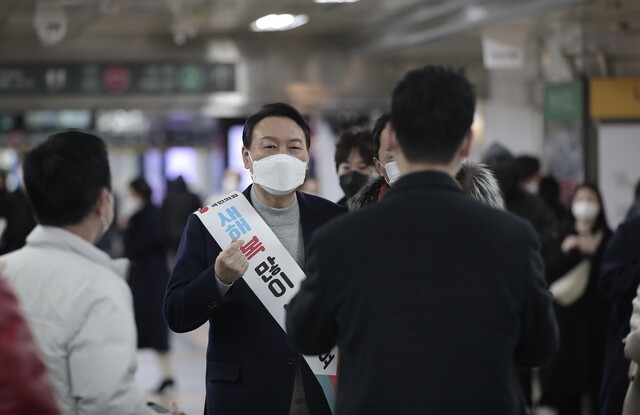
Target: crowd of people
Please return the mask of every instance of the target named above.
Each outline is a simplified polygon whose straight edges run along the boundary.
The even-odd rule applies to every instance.
[[[153,206],[150,186],[142,177],[131,181],[117,203],[114,197],[106,145],[99,137],[79,130],[56,132],[26,155],[23,168],[24,186],[36,220],[22,237],[9,226],[16,209],[0,201],[0,230],[18,242],[2,243],[0,262],[0,361],[7,370],[0,371],[0,414],[181,414],[177,406],[166,409],[150,403],[135,381],[137,348],[154,349],[162,374],[156,393],[167,391],[175,382],[170,356],[169,331],[188,332],[209,322],[204,411],[208,415],[242,414],[309,415],[324,414],[526,414],[546,405],[559,415],[590,413],[604,415],[635,414],[640,406],[640,329],[640,219],[636,202],[615,234],[607,225],[604,200],[595,184],[577,184],[566,207],[553,177],[543,176],[540,161],[528,155],[515,156],[502,146],[491,147],[480,164],[468,160],[476,100],[474,89],[461,71],[430,65],[406,73],[393,90],[390,111],[380,116],[371,127],[344,128],[336,140],[335,165],[344,197],[336,203],[302,191],[310,161],[311,131],[303,115],[285,103],[267,104],[248,118],[243,129],[242,158],[254,182],[234,199],[221,194],[204,207],[181,178],[171,182],[162,207]],[[95,246],[114,227],[122,235],[123,259],[114,259]],[[0,198],[20,203],[0,180]],[[533,394],[535,378],[540,380],[542,397]]]

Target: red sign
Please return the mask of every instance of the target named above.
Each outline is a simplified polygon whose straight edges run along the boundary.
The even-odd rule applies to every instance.
[[[129,87],[131,83],[131,74],[128,68],[124,66],[117,65],[113,65],[107,67],[104,72],[104,77],[105,87],[108,92],[114,92],[114,93],[126,91]]]

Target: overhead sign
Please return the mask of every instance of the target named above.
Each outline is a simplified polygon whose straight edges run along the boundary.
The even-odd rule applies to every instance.
[[[640,119],[640,77],[627,77],[625,78],[593,78],[590,82],[590,113],[591,117],[598,119],[625,120]]]
[[[77,64],[0,64],[0,96],[57,95],[124,95],[189,94],[199,94],[235,91],[235,64],[227,63],[214,63],[192,62],[179,63],[171,62],[158,62],[154,63],[99,63]]]
[[[525,60],[525,45],[527,30],[519,25],[503,25],[488,28],[483,31],[482,36],[483,59],[484,67],[489,70],[510,69],[519,69],[523,67]]]
[[[580,120],[584,118],[585,107],[584,102],[583,82],[578,80],[567,82],[544,85],[544,115],[546,121]]]

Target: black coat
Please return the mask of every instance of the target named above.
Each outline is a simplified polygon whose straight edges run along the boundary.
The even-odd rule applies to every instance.
[[[561,343],[559,351],[550,363],[542,369],[543,390],[546,392],[576,395],[589,394],[596,398],[601,384],[604,349],[604,342],[610,305],[600,293],[598,286],[602,258],[611,234],[610,229],[603,229],[603,236],[597,251],[590,257],[575,249],[563,254],[561,244],[567,236],[578,234],[573,226],[563,230],[551,251],[547,266],[547,278],[550,284],[559,279],[586,258],[590,258],[590,267],[589,280],[585,293],[573,304],[566,306],[555,304],[556,314],[560,331]]]
[[[600,415],[621,414],[622,406],[629,382],[628,377],[629,362],[624,356],[624,346],[621,341],[630,331],[629,323],[632,312],[632,301],[640,284],[640,216],[622,224],[612,237],[605,252],[601,269],[600,288],[604,296],[612,303],[611,312],[607,329],[604,371],[600,396]]]
[[[163,315],[163,300],[169,275],[166,254],[168,242],[166,229],[159,209],[149,204],[130,218],[128,227],[123,233],[125,255],[131,262],[130,284],[133,296],[135,317],[138,334],[138,348],[150,348],[160,351],[165,351],[169,350],[168,337],[168,327]]]
[[[165,315],[172,330],[179,332],[190,331],[209,321],[209,342],[207,352],[206,391],[206,412],[210,415],[288,415],[291,403],[296,368],[300,368],[310,415],[330,415],[330,410],[319,383],[302,357],[291,345],[281,327],[269,313],[243,279],[238,279],[223,297],[216,284],[213,268],[215,260],[222,250],[201,222],[195,215],[191,214],[177,253],[175,266],[172,272],[165,299]],[[309,253],[309,241],[313,232],[340,214],[345,213],[346,209],[327,200],[296,191],[306,257]],[[242,193],[251,202],[250,187]]]
[[[332,222],[314,235],[306,268],[306,279],[287,309],[287,329],[292,342],[305,354],[319,354],[338,344],[340,352],[336,414],[436,414],[440,415],[493,414],[525,414],[525,409],[516,374],[516,366],[538,366],[549,360],[558,348],[558,334],[550,294],[546,288],[538,240],[531,226],[512,214],[487,207],[464,194],[452,178],[442,172],[424,172],[405,176],[393,185],[383,200]]]

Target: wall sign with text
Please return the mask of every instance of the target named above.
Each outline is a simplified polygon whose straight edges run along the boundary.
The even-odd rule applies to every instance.
[[[98,63],[76,64],[0,64],[0,96],[57,95],[139,95],[173,94],[201,94],[219,92],[232,92],[236,90],[235,65],[231,63],[175,62],[155,62],[153,63]]]

